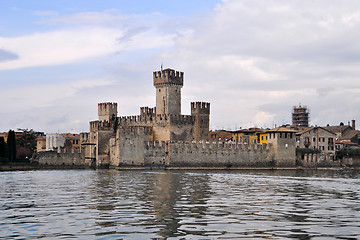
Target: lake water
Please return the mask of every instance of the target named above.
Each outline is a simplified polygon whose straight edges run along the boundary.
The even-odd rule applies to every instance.
[[[360,239],[360,172],[342,171],[115,171],[101,170],[95,171],[64,170],[60,171],[32,171],[0,172],[0,238],[9,239],[186,239]]]

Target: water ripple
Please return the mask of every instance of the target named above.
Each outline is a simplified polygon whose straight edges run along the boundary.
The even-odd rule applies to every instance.
[[[359,172],[323,171],[221,171],[217,172],[153,171],[89,171],[69,170],[60,171],[0,172],[0,238],[9,239],[193,239],[251,239],[256,238],[279,239],[360,239],[360,176]]]

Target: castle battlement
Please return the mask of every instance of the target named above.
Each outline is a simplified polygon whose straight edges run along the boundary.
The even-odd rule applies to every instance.
[[[145,136],[151,136],[152,134],[152,127],[136,126],[128,126],[124,127],[120,127],[119,130],[118,128],[120,135],[133,136],[140,136],[143,132]]]
[[[91,121],[90,124],[90,130],[91,132],[100,130],[103,131],[113,130],[113,128],[114,126],[112,121]]]
[[[104,121],[104,120],[108,121],[113,120],[117,117],[117,103],[111,102],[106,102],[104,103],[98,103],[98,111],[99,121]]]
[[[206,102],[191,102],[191,114],[194,115],[198,112],[198,113],[203,114],[210,114],[210,103]]]
[[[249,151],[253,152],[270,151],[272,145],[270,144],[247,144],[231,142],[212,142],[202,141],[198,142],[192,141],[193,142],[185,141],[170,141],[169,144],[173,149],[176,149],[182,151],[182,149],[192,150],[201,149],[206,150],[210,150],[214,152],[229,151]]]
[[[98,103],[98,110],[103,110],[110,109],[108,110],[113,109],[117,109],[117,103],[113,102],[107,102],[103,103]]]
[[[170,119],[170,122],[178,125],[187,125],[194,124],[195,120],[195,117],[190,115],[169,115]]]
[[[119,127],[120,126],[127,126],[131,125],[136,126],[143,126],[155,124],[160,126],[171,125],[169,124],[184,125],[189,125],[194,124],[195,120],[195,116],[187,115],[183,115],[163,114],[159,114],[157,115],[144,115],[126,116],[118,117],[117,119]],[[144,111],[146,111],[145,108]]]
[[[183,82],[184,74],[183,72],[176,71],[172,69],[165,69],[165,70],[153,72],[153,78],[154,86],[158,86],[166,84],[174,85],[178,85],[183,86]]]
[[[152,108],[146,107],[140,107],[140,116],[143,117],[150,117],[155,115],[156,113],[156,107]]]

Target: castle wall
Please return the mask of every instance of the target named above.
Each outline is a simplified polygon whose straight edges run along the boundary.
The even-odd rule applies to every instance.
[[[125,127],[123,128],[119,128],[116,135],[116,141],[112,144],[110,156],[112,156],[111,163],[115,166],[144,166],[145,152],[145,143],[151,139],[152,128],[146,127]]]
[[[268,136],[268,143],[271,143],[273,146],[271,155],[272,155],[276,164],[276,166],[285,166],[292,167],[296,165],[296,138],[294,133],[284,132],[270,132]]]
[[[169,158],[168,162],[170,167],[205,167],[203,168],[212,167],[226,167],[230,168],[235,167],[272,167],[273,165],[272,159],[270,156],[270,146],[265,144],[263,145],[247,145],[231,143],[205,142],[190,143],[188,142],[181,142],[177,143],[169,143]]]
[[[37,153],[37,159],[40,165],[52,165],[57,166],[61,165],[72,166],[74,165],[77,166],[81,165],[85,165],[84,158],[84,153],[80,153],[80,152],[75,150],[69,151],[64,150],[61,150],[57,151],[46,151]]]

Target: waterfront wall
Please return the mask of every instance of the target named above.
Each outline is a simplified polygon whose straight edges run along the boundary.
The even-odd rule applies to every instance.
[[[188,167],[195,168],[239,168],[244,167],[248,168],[259,167],[275,167],[276,163],[271,154],[271,145],[266,144],[250,145],[235,143],[203,142],[143,142],[133,141],[127,145],[121,145],[125,148],[119,150],[125,153],[120,156],[119,167],[137,166],[155,168],[166,168],[170,167],[179,168],[184,168]],[[143,146],[144,151],[141,150]]]
[[[71,151],[62,150],[58,151],[49,151],[41,152],[37,153],[34,159],[36,161],[41,165],[48,165],[57,166],[61,165],[72,166],[78,166],[83,165],[85,164],[84,159],[84,154],[78,151]]]
[[[251,144],[253,145],[230,143],[206,142],[182,142],[178,143],[168,143],[168,149],[169,157],[168,155],[169,166],[174,167],[225,167],[229,168],[234,167],[273,167],[275,164],[270,154],[269,155],[271,146],[266,144],[260,145]]]
[[[334,160],[334,156],[330,155],[326,153],[320,153],[314,154],[316,153],[312,154],[304,154],[304,157],[300,162],[303,167],[308,167],[312,168],[317,167],[338,167],[340,166],[340,162]]]

